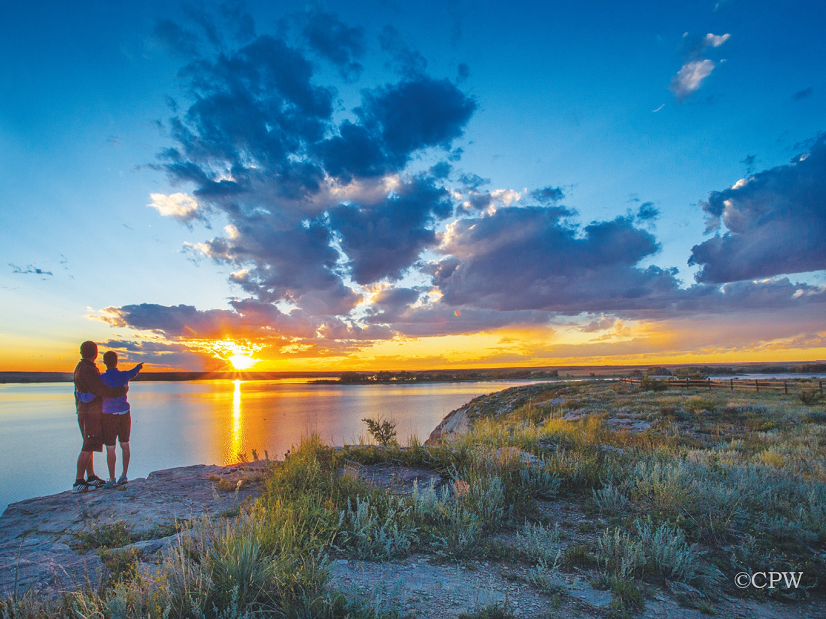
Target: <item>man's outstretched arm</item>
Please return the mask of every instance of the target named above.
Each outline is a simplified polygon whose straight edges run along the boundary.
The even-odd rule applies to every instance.
[[[141,371],[143,367],[143,363],[140,363],[132,369],[123,373],[126,375],[127,380],[131,380]]]

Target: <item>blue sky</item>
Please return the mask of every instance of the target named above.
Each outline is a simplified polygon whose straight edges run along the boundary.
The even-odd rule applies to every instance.
[[[0,31],[0,324],[0,369],[57,369],[70,365],[80,340],[91,338],[158,367],[220,367],[229,352],[210,343],[230,341],[265,368],[541,364],[569,361],[808,359],[823,358],[824,232],[823,147],[826,45],[821,34],[826,8],[815,2],[764,3],[737,0],[717,3],[527,3],[462,2],[234,3],[45,3],[9,6]],[[178,158],[238,186],[219,196],[169,158],[172,148]],[[294,82],[264,79],[242,92],[232,85],[241,66],[248,72],[276,70]],[[242,101],[252,102],[267,138],[249,127],[227,130],[249,114]],[[229,161],[240,167],[248,183],[217,169]],[[550,201],[530,195],[545,187],[559,190]],[[282,104],[283,126],[264,116]],[[220,127],[221,140],[207,138],[207,127]],[[189,133],[175,133],[176,116]],[[739,180],[758,179],[729,191]]]

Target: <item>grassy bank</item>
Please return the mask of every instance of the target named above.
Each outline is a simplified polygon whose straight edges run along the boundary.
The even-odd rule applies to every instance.
[[[413,442],[408,448],[368,446],[334,450],[312,436],[272,468],[263,496],[231,517],[197,522],[182,534],[157,570],[139,569],[134,551],[103,547],[109,578],[99,586],[57,595],[25,594],[4,601],[2,617],[200,617],[222,619],[241,617],[390,617],[403,615],[402,610],[332,587],[329,562],[338,558],[391,562],[416,554],[436,563],[470,566],[482,560],[515,569],[521,582],[546,596],[549,612],[564,605],[575,581],[612,592],[611,614],[634,615],[658,589],[668,590],[684,604],[711,613],[726,599],[776,599],[790,605],[824,594],[826,565],[826,416],[822,400],[808,401],[766,393],[717,393],[644,391],[634,386],[596,382],[583,384],[554,384],[533,392],[530,402],[503,413],[491,405],[469,433],[432,448]],[[443,484],[379,489],[365,484],[358,469],[381,462],[439,471]],[[738,589],[733,580],[735,573],[760,571],[804,572],[799,588]],[[479,616],[508,616],[507,608],[479,610]]]

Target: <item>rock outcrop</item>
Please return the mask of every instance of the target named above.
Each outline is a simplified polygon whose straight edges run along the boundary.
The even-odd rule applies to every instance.
[[[175,523],[227,512],[248,498],[260,495],[260,486],[256,481],[262,477],[264,466],[261,462],[227,467],[198,465],[152,472],[146,479],[137,479],[115,489],[74,494],[70,491],[11,504],[0,519],[0,596],[34,587],[50,586],[60,590],[74,589],[79,583],[96,582],[101,576],[102,562],[95,552],[84,552],[81,542],[82,535],[102,526],[122,522],[134,542],[124,547],[139,550],[142,561],[152,562],[177,533]]]

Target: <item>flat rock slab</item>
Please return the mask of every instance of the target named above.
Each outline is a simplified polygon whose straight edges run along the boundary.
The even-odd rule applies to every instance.
[[[421,490],[427,488],[432,484],[437,487],[443,483],[440,474],[432,470],[421,468],[398,466],[386,463],[380,463],[371,465],[361,466],[352,470],[358,477],[376,488],[385,489],[400,494],[407,494],[413,491],[414,484]]]
[[[341,559],[333,562],[331,569],[334,586],[341,590],[354,590],[359,593],[375,596],[380,606],[382,602],[400,605],[403,611],[414,616],[438,618],[457,617],[480,607],[496,603],[502,605],[507,602],[509,609],[520,617],[547,619],[552,608],[550,599],[521,583],[505,578],[495,565],[479,565],[477,569],[468,569],[455,565],[434,565],[422,558],[409,558],[391,563],[382,563]]]
[[[0,575],[0,594],[36,586],[51,585],[59,589],[70,588],[81,582],[95,582],[100,576],[102,563],[94,552],[81,553],[76,550],[79,533],[92,531],[94,527],[123,521],[134,536],[150,539],[134,544],[144,552],[153,552],[164,546],[163,540],[176,534],[174,523],[178,520],[190,520],[209,515],[219,515],[233,509],[247,498],[259,496],[262,487],[250,480],[261,478],[266,471],[265,463],[227,466],[197,465],[153,472],[145,479],[136,479],[123,486],[110,490],[99,490],[75,494],[70,491],[11,504],[0,518]],[[218,487],[236,487],[237,491],[221,492]]]

